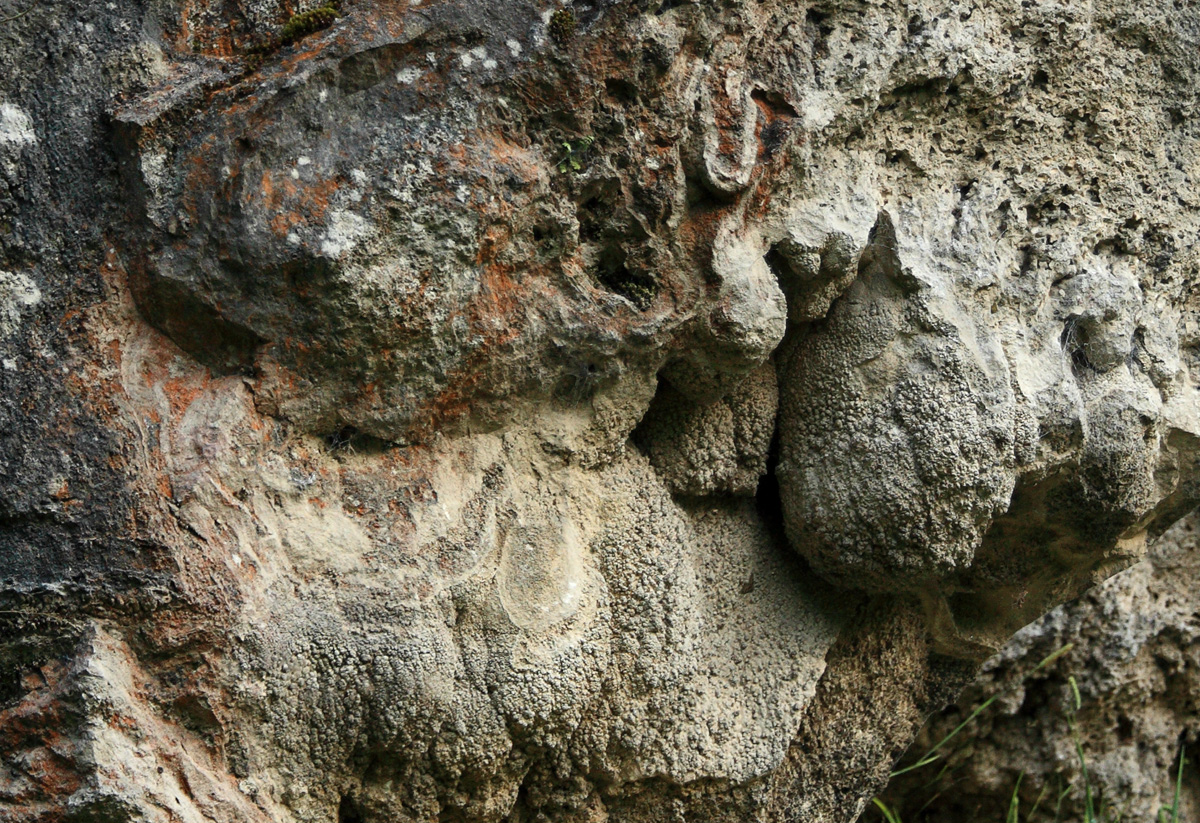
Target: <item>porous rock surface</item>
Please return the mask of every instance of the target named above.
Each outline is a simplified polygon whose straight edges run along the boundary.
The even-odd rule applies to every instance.
[[[1155,822],[1164,807],[1181,822],[1200,817],[1200,750],[1200,563],[1198,518],[1193,514],[1152,543],[1146,559],[1021,630],[998,655],[986,662],[979,677],[950,707],[934,716],[913,744],[911,755],[924,751],[964,721],[975,708],[994,695],[999,698],[957,736],[941,764],[896,778],[883,795],[907,822],[928,823],[1005,819],[1016,791],[1021,820],[1086,822],[1084,784],[1090,786],[1095,807],[1109,818]],[[944,765],[948,766],[944,780],[931,780]],[[1038,669],[1039,663],[1057,654],[1051,663]],[[1180,782],[1180,753],[1186,757]]]
[[[0,196],[0,701],[0,813],[8,820],[553,821],[853,820],[917,728],[1019,626],[1125,565],[1197,501],[1196,106],[1200,29],[1189,3],[1095,2],[580,2],[343,0],[331,26],[285,42],[279,35],[298,7],[276,0],[32,5],[0,23]]]

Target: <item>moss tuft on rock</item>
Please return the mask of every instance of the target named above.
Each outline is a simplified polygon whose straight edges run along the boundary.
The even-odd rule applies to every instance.
[[[339,15],[339,4],[335,2],[330,2],[316,8],[292,16],[285,24],[281,32],[280,39],[282,44],[289,44],[317,31],[329,28]]]
[[[576,32],[577,22],[574,13],[567,9],[559,9],[551,16],[549,24],[549,33],[552,39],[561,47],[567,46],[573,39]]]

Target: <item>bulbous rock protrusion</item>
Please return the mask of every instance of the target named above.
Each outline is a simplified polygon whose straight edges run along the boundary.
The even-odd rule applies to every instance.
[[[738,237],[729,229],[714,243],[712,267],[720,287],[715,304],[703,319],[692,345],[663,370],[663,375],[680,392],[697,402],[706,403],[719,399],[737,386],[745,376],[762,365],[783,340],[787,324],[787,304],[777,279],[764,259],[755,237]]]
[[[779,487],[788,539],[822,576],[851,589],[916,593],[923,603],[932,636],[944,654],[984,658],[1022,625],[1138,557],[1147,538],[1196,501],[1193,441],[1184,431],[1195,417],[1162,400],[1177,393],[1178,362],[1163,353],[1162,328],[1139,311],[1139,287],[1131,278],[1091,260],[1094,269],[1052,296],[1051,308],[1031,328],[1005,329],[962,294],[955,278],[988,277],[930,260],[926,238],[903,235],[882,211],[857,264],[857,277],[821,319],[796,322],[796,303],[806,292],[788,290],[794,325],[780,352]],[[781,281],[803,283],[798,270],[818,271],[818,258],[806,259],[793,248]]]
[[[1012,438],[1013,398],[996,352],[981,353],[978,337],[967,344],[969,320],[949,306],[937,304],[898,260],[890,215],[882,212],[860,261],[859,276],[823,321],[786,347],[781,359],[780,460],[777,472],[789,539],[820,573],[844,585],[875,590],[911,589],[970,565],[976,548],[992,518],[1006,508],[1016,479]]]
[[[773,269],[786,296],[789,322],[794,323],[810,322],[824,317],[834,301],[849,285],[857,275],[859,250],[851,237],[843,232],[832,232],[818,248],[787,236],[774,246],[765,259],[768,265]]]

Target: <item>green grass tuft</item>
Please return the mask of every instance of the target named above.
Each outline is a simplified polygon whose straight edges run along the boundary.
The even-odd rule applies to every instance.
[[[1095,791],[1077,721],[1077,714],[1083,707],[1082,695],[1075,677],[1069,674],[1066,679],[1068,688],[1067,703],[1063,713],[1080,769],[1078,781],[1082,781],[1083,823],[1122,823],[1132,799],[1122,808],[1115,806],[1101,793]],[[891,772],[893,778],[925,767],[946,759],[946,748],[975,719],[998,700],[1004,692],[998,692],[980,703],[967,718],[910,765]],[[1050,782],[1045,783],[1025,817],[1021,815],[1020,791],[1025,775],[1022,771],[1013,786],[1004,823],[1032,823],[1036,820],[1048,820],[1050,813]],[[1175,777],[1172,802],[1159,808],[1156,823],[1179,823],[1184,768],[1188,761],[1181,746]],[[1062,788],[1053,799],[1053,821],[1061,821],[1064,801],[1080,784],[1076,780],[1066,784],[1060,776],[1058,784]],[[889,807],[881,798],[874,798],[874,804],[882,816],[883,823],[901,823],[900,809]],[[1072,649],[1074,644],[1067,644],[1043,659],[1030,673],[1028,677],[1046,668]],[[933,779],[924,785],[929,788],[939,783],[950,770],[950,762],[946,761]],[[917,815],[933,801],[932,797]],[[944,793],[939,791],[934,798]]]
[[[1177,772],[1171,807],[1161,807],[1158,813],[1158,823],[1179,823],[1179,809],[1184,769],[1187,762],[1184,749],[1181,745]]]

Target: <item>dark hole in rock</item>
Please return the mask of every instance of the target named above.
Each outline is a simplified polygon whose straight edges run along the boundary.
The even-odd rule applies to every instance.
[[[768,251],[764,257],[764,260],[770,270],[781,284],[786,283],[792,275],[792,268],[790,264],[779,250],[779,244],[774,244]]]
[[[1021,259],[1018,272],[1022,275],[1026,275],[1034,269],[1036,262],[1032,248],[1027,245],[1022,247],[1018,250],[1021,252]]]
[[[535,249],[540,254],[552,257],[561,252],[561,245],[562,239],[554,227],[536,223],[532,228],[531,235]]]
[[[605,80],[605,88],[607,93],[616,100],[623,102],[632,102],[636,100],[638,95],[636,86],[632,83],[622,78],[609,78]]]
[[[193,694],[183,694],[172,703],[176,716],[185,728],[195,732],[203,732],[210,731],[219,727],[219,722],[207,698],[201,695]]]
[[[1073,372],[1077,377],[1086,371],[1095,371],[1086,354],[1088,342],[1087,329],[1080,323],[1080,316],[1072,314],[1066,320],[1063,331],[1060,336],[1060,342],[1064,352],[1070,357]]]
[[[690,4],[690,0],[664,0],[655,12],[656,15],[661,15],[673,9]]]
[[[778,481],[775,472],[779,462],[779,440],[778,427],[773,434],[768,452],[766,473],[760,478],[754,497],[756,510],[771,533],[781,538],[781,542],[785,544],[784,531],[784,517]]]
[[[624,255],[617,249],[608,249],[599,258],[595,271],[595,279],[606,288],[626,298],[638,308],[643,311],[649,308],[658,292],[658,283],[651,273],[644,271],[635,271],[628,268]]]
[[[363,452],[377,454],[392,448],[392,444],[382,439],[363,432],[351,425],[345,425],[324,437],[325,442],[331,451],[348,453],[352,454]]]
[[[694,178],[689,177],[686,182],[686,201],[689,211],[696,215],[719,211],[727,208],[728,203],[716,195],[710,189]]]
[[[579,226],[579,240],[584,243],[597,243],[604,237],[623,232],[624,227],[615,213],[616,206],[621,200],[621,191],[614,181],[609,180],[588,185],[580,194],[580,200],[576,213]]]
[[[349,795],[343,797],[339,805],[337,819],[337,823],[364,823],[364,819],[357,805]]]
[[[817,41],[822,41],[833,31],[834,26],[829,23],[830,18],[830,14],[816,9],[809,9],[806,14],[805,19],[806,27],[811,31],[815,31]]]
[[[904,101],[919,104],[929,103],[937,99],[947,92],[949,85],[943,78],[933,77],[900,85],[881,97],[881,109],[889,109],[893,107],[900,101]]]
[[[799,116],[795,109],[782,94],[755,88],[751,93],[752,99],[778,116],[794,118]]]

